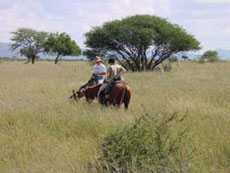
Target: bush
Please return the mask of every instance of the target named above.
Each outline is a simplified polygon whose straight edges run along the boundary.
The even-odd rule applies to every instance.
[[[211,56],[208,61],[211,62],[215,62],[219,61],[219,58],[217,57]]]
[[[174,56],[173,56],[168,59],[170,63],[171,62],[178,62],[178,57]]]
[[[201,58],[199,60],[198,58],[198,63],[203,64],[205,63],[205,60]]]
[[[219,61],[218,53],[219,52],[210,50],[205,52],[204,53],[200,58],[200,61],[214,62]]]
[[[185,166],[186,159],[184,155],[184,140],[185,128],[182,127],[178,132],[172,131],[173,124],[183,122],[184,118],[178,120],[176,113],[169,116],[165,115],[160,118],[151,117],[146,115],[137,120],[133,125],[106,136],[102,145],[103,156],[101,159],[103,163],[103,167],[104,171],[115,172],[131,172],[135,171],[148,172],[177,172],[181,172],[188,171],[188,166]]]
[[[173,69],[172,68],[171,62],[166,60],[167,61],[162,63],[162,67],[164,72],[169,72]]]

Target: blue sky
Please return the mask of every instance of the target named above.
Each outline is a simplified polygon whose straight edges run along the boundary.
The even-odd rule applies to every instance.
[[[84,47],[84,34],[92,28],[92,26],[100,26],[106,21],[118,19],[137,14],[147,14],[160,16],[168,19],[170,22],[179,24],[181,26],[196,37],[201,42],[202,48],[202,52],[209,49],[214,49],[221,48],[230,50],[230,0],[0,0],[0,42],[9,42],[11,36],[10,32],[14,31],[20,27],[28,27],[49,32],[66,32],[77,42],[79,46]]]

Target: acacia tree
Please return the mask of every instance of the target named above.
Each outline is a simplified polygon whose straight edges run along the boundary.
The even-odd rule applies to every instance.
[[[201,60],[205,60],[210,62],[214,62],[219,60],[218,53],[217,51],[207,50],[209,51],[203,52],[205,53],[201,56]]]
[[[86,42],[85,43],[88,48],[85,52],[86,55],[99,55],[107,57],[115,57],[122,65],[127,66],[133,71],[138,71],[151,70],[168,58],[172,55],[179,52],[183,51],[196,50],[200,49],[200,43],[195,39],[193,35],[189,34],[183,29],[176,24],[172,24],[166,20],[162,18],[156,16],[144,15],[137,15],[128,17],[121,20],[117,20],[105,23],[100,27],[95,27],[89,32],[85,34],[86,38]]]
[[[58,33],[54,34],[53,33],[49,34],[48,38],[44,45],[45,51],[46,52],[49,54],[56,55],[55,62],[56,65],[58,61],[59,60],[64,56],[76,56],[81,54],[81,51],[79,47],[75,42],[73,39],[72,41],[70,37],[68,34],[64,33]]]
[[[15,42],[11,45],[11,50],[14,51],[18,49],[19,49],[20,53],[20,55],[24,56],[28,58],[28,62],[30,62],[31,61],[33,65],[34,63],[36,58],[39,58],[38,54],[43,52],[44,51],[43,46],[47,36],[47,33],[42,31],[36,31],[32,29],[28,28],[20,28],[16,31],[11,33],[14,35],[11,37],[11,41]]]

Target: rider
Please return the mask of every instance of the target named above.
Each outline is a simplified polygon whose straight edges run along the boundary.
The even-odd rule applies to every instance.
[[[104,64],[102,64],[102,62],[101,57],[97,56],[95,58],[96,64],[94,65],[92,73],[93,79],[96,85],[97,84],[102,84],[104,81],[104,77],[102,76],[106,74],[106,68]]]
[[[108,98],[109,91],[110,91],[115,83],[115,82],[120,81],[124,81],[124,79],[123,75],[126,71],[122,66],[117,64],[113,58],[111,58],[108,60],[109,66],[107,69],[107,78],[105,83],[101,86],[99,90],[98,95],[99,100],[104,100],[104,98]]]

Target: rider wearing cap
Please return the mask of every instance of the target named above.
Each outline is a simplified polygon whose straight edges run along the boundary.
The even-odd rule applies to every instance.
[[[96,63],[93,68],[92,75],[95,82],[95,84],[102,84],[104,81],[104,77],[103,77],[106,73],[106,68],[104,64],[102,64],[102,62],[101,57],[97,56],[95,58]]]

